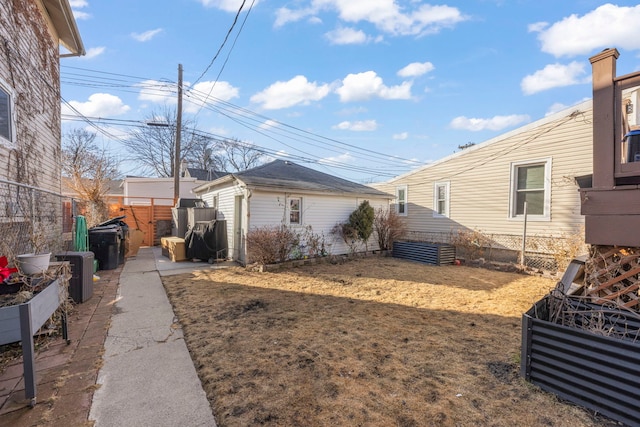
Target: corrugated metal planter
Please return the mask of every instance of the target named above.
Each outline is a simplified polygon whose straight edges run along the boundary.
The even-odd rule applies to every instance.
[[[456,256],[455,247],[451,245],[447,244],[420,242],[393,242],[393,257],[435,265],[453,264]]]
[[[578,299],[567,297],[560,299],[549,295],[535,304],[522,318],[522,340],[521,375],[528,381],[569,401],[595,411],[615,420],[633,426],[640,426],[640,337],[640,316],[632,312],[585,303]]]

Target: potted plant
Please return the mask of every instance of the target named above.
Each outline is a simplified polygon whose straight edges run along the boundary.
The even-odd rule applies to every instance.
[[[16,256],[16,265],[19,269],[21,273],[26,275],[41,274],[47,271],[50,262],[51,254],[48,250],[48,244],[47,237],[42,228],[42,224],[33,224],[29,238],[29,242],[33,252],[22,254]]]

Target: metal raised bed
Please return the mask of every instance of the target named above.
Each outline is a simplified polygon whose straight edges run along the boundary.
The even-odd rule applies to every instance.
[[[640,339],[640,316],[636,313],[614,307],[608,307],[587,303],[584,299],[567,297],[557,298],[549,295],[536,303],[522,318],[522,336],[521,375],[528,381],[569,401],[631,426],[640,426]]]
[[[420,242],[393,242],[392,256],[397,258],[420,262],[433,265],[454,264],[456,255],[455,247],[448,244]]]

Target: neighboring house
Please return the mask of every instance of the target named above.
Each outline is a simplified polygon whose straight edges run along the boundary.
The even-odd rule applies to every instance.
[[[247,251],[245,240],[247,231],[266,226],[278,226],[283,224],[301,232],[310,227],[315,235],[324,236],[326,250],[332,254],[341,254],[348,253],[349,249],[339,237],[332,235],[331,231],[337,223],[344,223],[362,201],[367,200],[374,209],[380,207],[387,209],[393,196],[366,186],[346,180],[283,160],[277,160],[246,171],[230,174],[194,189],[194,193],[198,195],[210,206],[217,208],[217,219],[226,221],[230,257],[242,263],[247,262]],[[371,239],[369,249],[377,249],[377,244]]]
[[[169,206],[174,206],[174,178],[140,177],[126,177],[123,181],[123,193],[125,205],[149,205],[151,204]],[[189,178],[180,178],[180,190],[179,194],[180,198],[196,198],[192,190],[204,183],[196,178],[187,177]]]
[[[27,184],[56,193],[61,191],[61,122],[59,57],[67,55],[79,56],[84,54],[84,49],[68,0],[25,0],[20,2],[10,1],[0,2],[0,39],[3,51],[0,61],[0,179]],[[67,50],[69,54],[60,54],[60,45]]]
[[[527,249],[533,252],[549,253],[564,242],[561,238],[581,235],[584,220],[580,213],[580,198],[576,178],[592,174],[592,101],[585,101],[575,106],[461,151],[416,170],[383,183],[375,184],[375,188],[396,195],[394,209],[403,217],[408,229],[408,238],[439,242],[451,242],[461,232],[470,237],[473,243],[512,252],[503,254],[512,258],[521,249],[524,223],[524,206],[527,201]]]

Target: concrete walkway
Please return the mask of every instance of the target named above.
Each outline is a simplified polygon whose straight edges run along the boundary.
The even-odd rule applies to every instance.
[[[89,419],[95,421],[95,427],[126,426],[215,426],[215,420],[183,338],[182,330],[177,322],[161,281],[160,275],[187,272],[199,267],[213,267],[205,263],[172,263],[160,255],[160,248],[141,248],[136,257],[128,259],[122,270],[119,289],[109,331],[105,343],[104,364],[99,372],[97,382],[100,386],[94,393]]]

